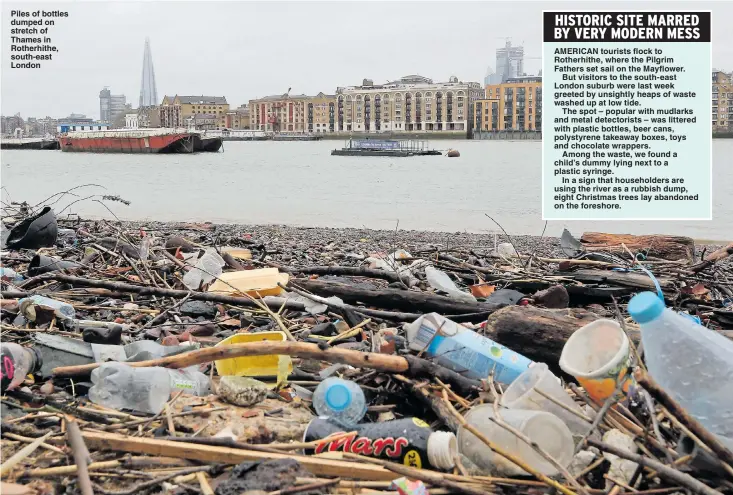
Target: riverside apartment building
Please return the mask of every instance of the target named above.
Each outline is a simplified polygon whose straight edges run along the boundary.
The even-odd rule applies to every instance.
[[[538,76],[524,76],[508,79],[505,83],[490,84],[485,87],[486,94],[485,98],[474,102],[474,130],[487,132],[508,130],[529,131],[541,131],[542,121],[542,78]]]
[[[226,125],[226,115],[229,111],[229,105],[225,97],[221,96],[165,96],[159,108],[160,123],[162,127],[186,127],[193,122],[206,121],[206,128],[217,129],[224,129]]]
[[[720,71],[712,71],[712,122],[713,132],[733,132],[733,73],[727,73]]]
[[[460,82],[457,77],[451,77],[448,82],[435,82],[431,79],[418,75],[409,75],[385,84],[375,84],[369,79],[364,79],[360,86],[338,87],[336,93],[336,132],[365,132],[369,133],[390,132],[468,132],[473,116],[473,102],[483,98],[484,92],[479,82]]]

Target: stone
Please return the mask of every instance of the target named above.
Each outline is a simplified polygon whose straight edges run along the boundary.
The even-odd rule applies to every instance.
[[[182,304],[179,310],[182,315],[196,317],[202,316],[209,317],[214,317],[217,313],[217,309],[214,305],[201,301],[187,301],[186,303]]]
[[[533,298],[536,303],[550,309],[563,309],[568,307],[569,303],[569,295],[565,287],[561,285],[555,285],[534,294]]]
[[[247,377],[227,376],[223,376],[220,380],[218,386],[218,396],[235,405],[246,407],[252,406],[261,402],[266,398],[269,390],[266,384],[255,379]]]

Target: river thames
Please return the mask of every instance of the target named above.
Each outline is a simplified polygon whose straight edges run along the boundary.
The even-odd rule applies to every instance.
[[[338,139],[308,142],[225,142],[221,153],[150,155],[66,153],[59,151],[2,151],[2,201],[26,201],[33,205],[59,192],[90,183],[64,198],[53,207],[59,212],[73,201],[92,196],[74,204],[64,211],[86,217],[115,219],[111,212],[94,200],[103,195],[118,195],[132,204],[105,201],[106,206],[121,220],[208,221],[216,223],[277,224],[322,227],[363,227],[377,229],[393,229],[414,230],[492,232],[499,230],[486,214],[493,216],[510,234],[541,234],[544,224],[541,215],[541,142],[512,141],[431,141],[431,146],[440,149],[456,148],[461,157],[431,156],[400,158],[330,156],[331,149],[344,145]],[[565,226],[576,235],[588,231],[640,234],[662,233],[692,236],[697,239],[728,240],[733,237],[733,140],[713,140],[713,220],[649,222],[607,221],[553,221],[548,224],[546,235],[559,236]]]

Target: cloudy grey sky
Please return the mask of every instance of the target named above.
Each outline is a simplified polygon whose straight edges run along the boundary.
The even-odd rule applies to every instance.
[[[415,72],[442,81],[454,74],[463,80],[483,81],[487,66],[495,66],[495,50],[510,36],[515,44],[524,44],[526,57],[541,57],[541,13],[542,9],[685,10],[713,10],[713,67],[733,71],[733,32],[727,24],[733,17],[733,2],[516,2],[470,2],[307,2],[126,1],[122,2],[2,2],[2,115],[64,117],[73,112],[99,117],[98,93],[105,85],[137,107],[145,36],[150,36],[159,98],[166,94],[225,95],[232,107],[266,94],[283,93],[291,86],[293,93],[333,92],[337,86],[357,84],[366,77],[382,82]],[[68,10],[70,17],[59,19],[49,33],[59,51],[53,62],[46,62],[41,69],[9,69],[10,11],[16,9]],[[541,59],[527,59],[526,72],[537,73]]]

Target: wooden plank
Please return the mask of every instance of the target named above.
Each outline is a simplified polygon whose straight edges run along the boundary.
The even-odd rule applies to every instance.
[[[290,454],[281,454],[187,443],[119,435],[107,433],[84,432],[82,436],[90,448],[188,459],[211,463],[236,464],[247,461],[290,459],[295,459],[306,469],[315,475],[381,481],[391,480],[396,477],[393,473],[380,466],[376,465]]]

